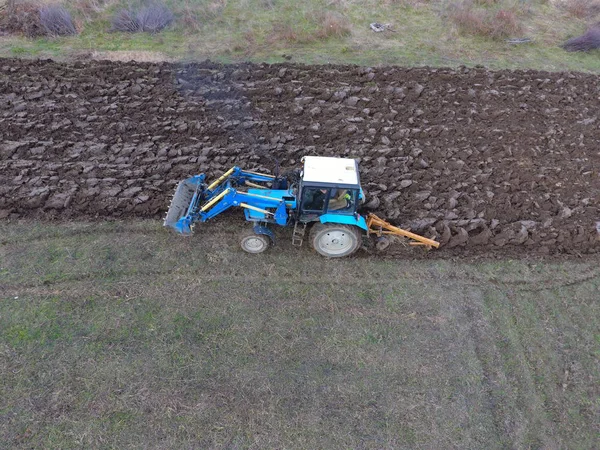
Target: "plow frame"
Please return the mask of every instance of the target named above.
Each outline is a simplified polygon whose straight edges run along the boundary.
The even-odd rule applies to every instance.
[[[368,229],[367,232],[368,235],[373,234],[379,237],[386,235],[392,235],[401,236],[412,240],[409,244],[413,246],[424,246],[430,249],[433,247],[438,248],[440,244],[436,241],[397,227],[382,219],[373,213],[369,213],[366,220]]]

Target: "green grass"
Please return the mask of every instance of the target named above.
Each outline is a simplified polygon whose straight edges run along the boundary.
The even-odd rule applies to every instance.
[[[546,2],[531,0],[516,3],[509,0],[501,2],[502,7],[516,7],[524,30],[518,37],[534,38],[532,43],[512,46],[503,40],[470,35],[459,29],[447,18],[449,2],[393,2],[339,0],[335,2],[312,0],[298,3],[294,0],[241,0],[225,2],[202,0],[191,0],[187,2],[170,2],[179,20],[174,28],[157,35],[117,33],[109,33],[110,17],[120,4],[114,3],[106,10],[90,18],[79,17],[83,24],[83,31],[79,36],[53,39],[27,39],[15,37],[0,37],[0,56],[69,58],[92,52],[139,51],[156,53],[170,59],[193,60],[210,59],[225,62],[254,61],[281,62],[290,57],[296,62],[313,64],[348,63],[363,65],[443,66],[482,65],[495,69],[510,68],[531,68],[555,71],[570,70],[597,72],[600,68],[598,52],[575,54],[565,52],[558,46],[569,38],[582,33],[595,17],[575,18],[565,10]],[[328,12],[336,14],[348,23],[350,32],[344,36],[324,38],[322,16]],[[373,33],[369,28],[369,22],[392,23],[395,32]],[[71,8],[77,12],[76,2]]]
[[[362,257],[330,262],[307,250],[295,251],[281,233],[280,246],[261,256],[246,255],[238,249],[232,224],[220,221],[203,228],[192,240],[171,235],[154,222],[53,225],[38,223],[0,225],[0,440],[11,448],[426,448],[594,448],[598,440],[600,371],[596,362],[600,353],[600,278],[596,261],[549,263],[505,260],[473,264],[442,260],[394,261]]]

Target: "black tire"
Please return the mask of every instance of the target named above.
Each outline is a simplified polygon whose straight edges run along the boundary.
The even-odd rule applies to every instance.
[[[261,234],[257,234],[251,231],[244,234],[240,241],[240,245],[243,250],[248,253],[255,254],[263,253],[269,248],[270,244],[270,239],[265,235]]]
[[[328,224],[316,223],[311,229],[309,236],[310,243],[315,250],[323,256],[330,258],[346,257],[355,253],[362,245],[362,239],[360,231],[357,227],[348,225],[328,223]]]

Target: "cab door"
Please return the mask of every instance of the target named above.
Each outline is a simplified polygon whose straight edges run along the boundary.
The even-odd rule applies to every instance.
[[[299,220],[305,222],[316,220],[325,213],[329,198],[331,189],[327,188],[311,186],[303,186],[301,193],[301,200],[299,203]]]

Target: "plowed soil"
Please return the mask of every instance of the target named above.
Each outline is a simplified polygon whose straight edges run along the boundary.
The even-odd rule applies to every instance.
[[[360,159],[362,183],[368,198],[367,208],[397,224],[440,240],[448,253],[524,254],[582,254],[599,252],[600,137],[599,118],[600,81],[597,76],[575,73],[550,73],[534,71],[491,71],[481,68],[442,69],[362,68],[351,66],[242,65],[92,62],[62,63],[0,59],[0,218],[157,218],[163,216],[177,181],[203,171],[214,177],[234,164],[249,169],[272,171],[277,158],[282,169],[299,167],[302,155],[346,156]]]

